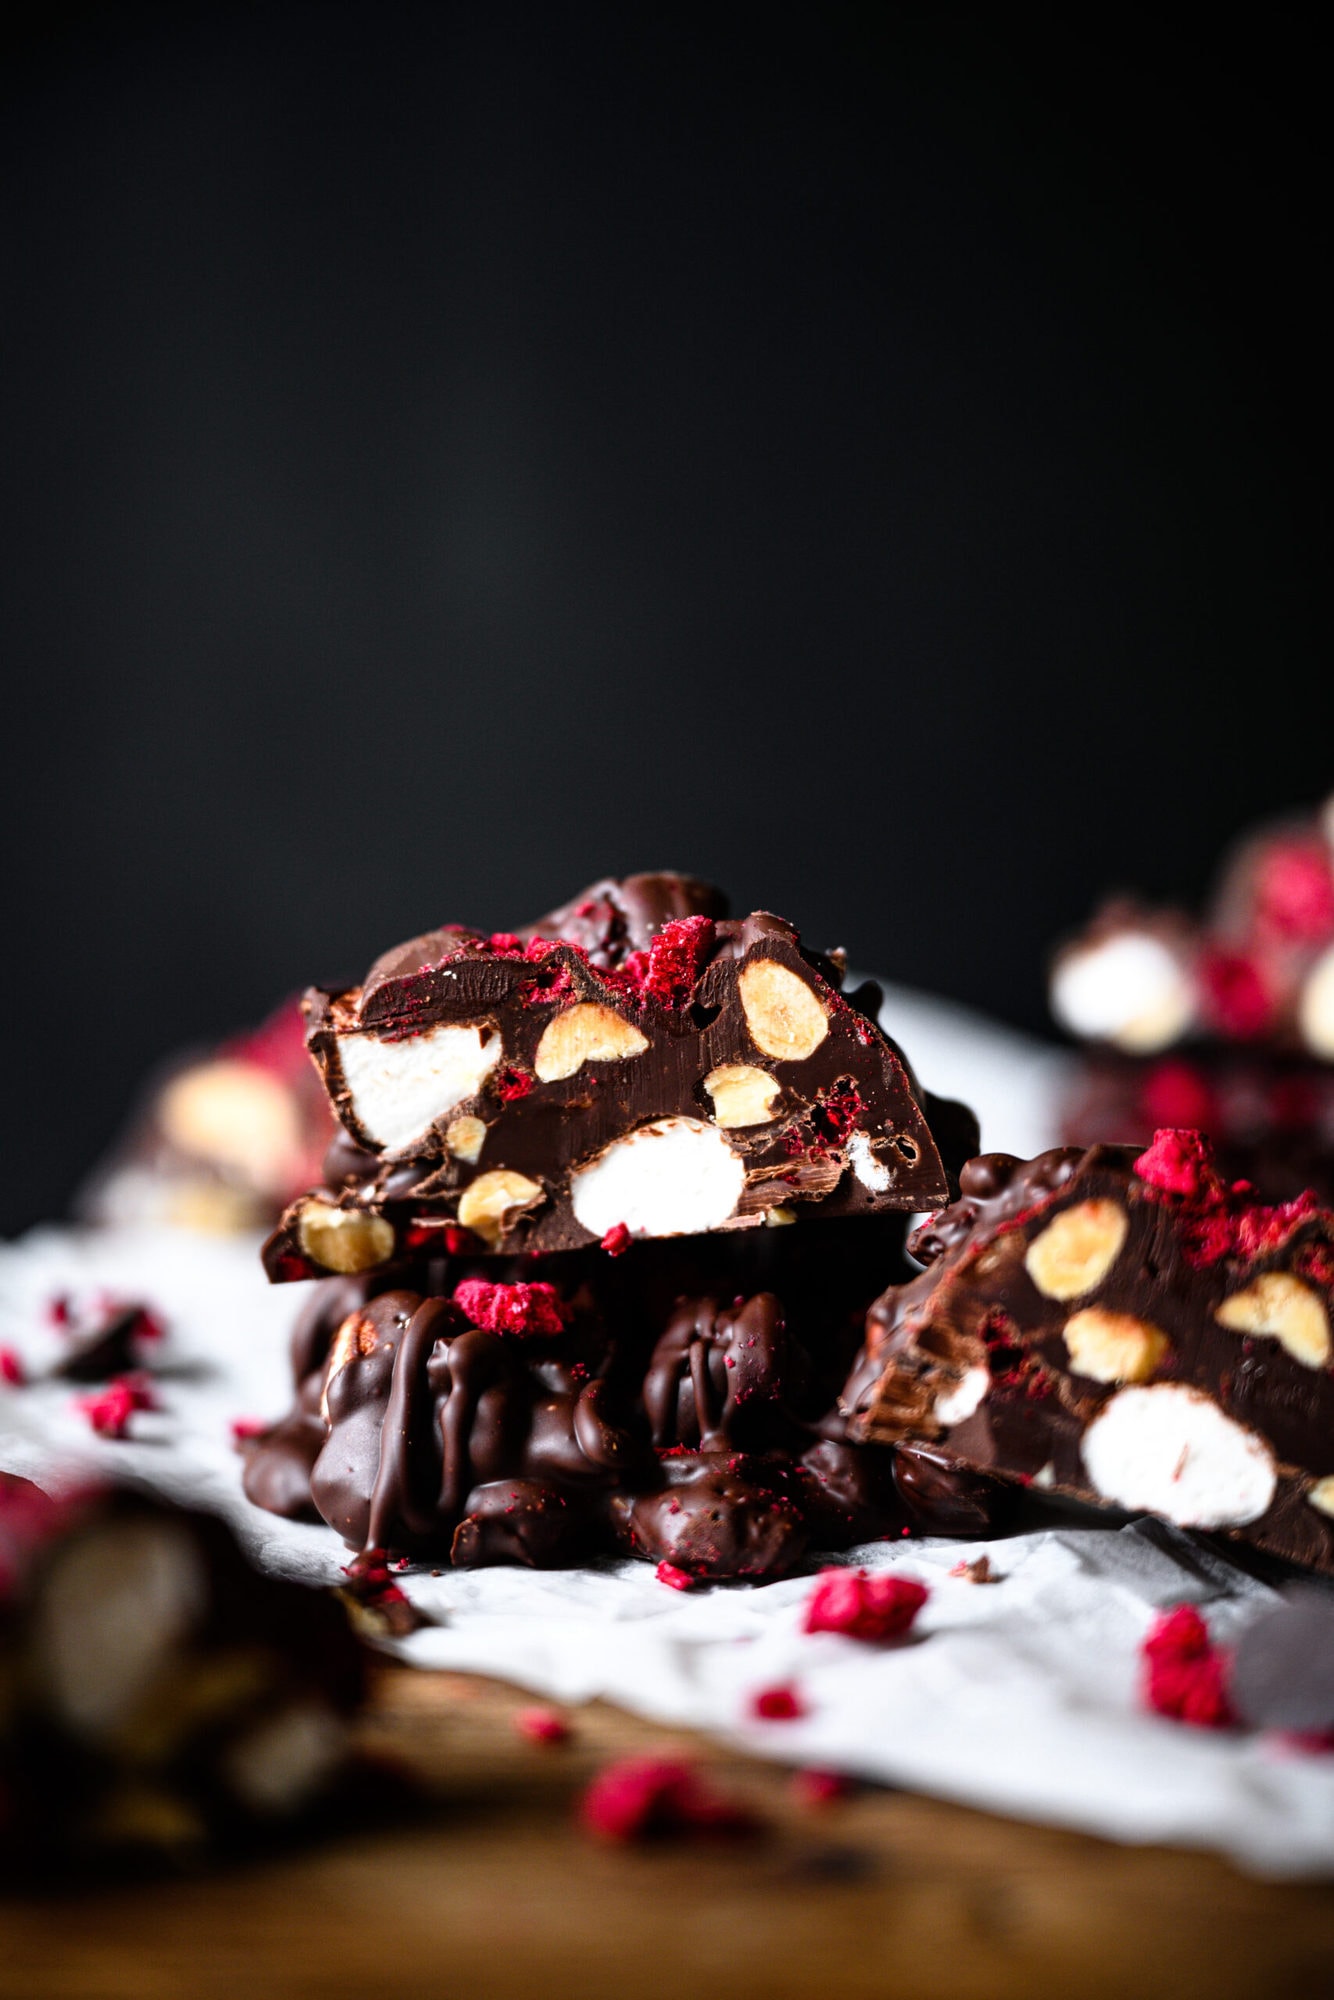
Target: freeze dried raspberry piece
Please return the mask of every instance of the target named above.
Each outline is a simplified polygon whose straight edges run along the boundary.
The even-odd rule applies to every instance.
[[[622,1759],[603,1770],[585,1790],[579,1805],[579,1819],[585,1830],[600,1841],[621,1844],[658,1838],[689,1836],[733,1837],[754,1831],[757,1823],[750,1811],[714,1792],[690,1761],[649,1755]]]
[[[864,1641],[883,1642],[902,1637],[911,1627],[929,1595],[928,1588],[917,1580],[891,1573],[872,1574],[860,1569],[833,1568],[822,1571],[804,1610],[803,1628],[807,1633],[834,1632]]]
[[[1290,1559],[1334,1574],[1334,1215],[1308,1196],[1276,1206],[1257,1204],[1245,1184],[1225,1184],[1199,1132],[1162,1130],[1149,1148],[1058,1149],[1029,1162],[992,1154],[968,1163],[961,1175],[961,1199],[918,1232],[910,1246],[929,1268],[885,1292],[868,1314],[866,1340],[840,1399],[854,1440],[930,1444],[955,1466],[1115,1507],[1155,1512],[1182,1526],[1224,1532]]]
[[[544,1282],[505,1284],[470,1278],[458,1284],[452,1296],[470,1325],[497,1333],[553,1336],[562,1332],[571,1321],[571,1311],[552,1284]]]
[[[1227,1692],[1227,1658],[1212,1644],[1204,1621],[1194,1606],[1184,1605],[1158,1620],[1142,1645],[1144,1703],[1158,1714],[1198,1727],[1219,1729],[1234,1727],[1236,1720]]]
[[[137,1412],[155,1410],[160,1407],[150,1382],[141,1374],[121,1376],[96,1394],[76,1398],[75,1406],[98,1435],[122,1441],[127,1435],[131,1418]]]
[[[750,1697],[749,1706],[751,1714],[757,1719],[769,1721],[786,1721],[802,1719],[807,1712],[806,1704],[799,1690],[791,1683],[780,1683],[757,1690]]]
[[[379,1270],[426,1246],[433,1225],[463,1226],[486,1253],[555,1251],[648,1238],[760,1227],[771,1220],[929,1209],[947,1199],[947,1174],[929,1119],[938,1120],[955,1165],[975,1141],[971,1113],[922,1097],[900,1051],[877,1026],[878,989],[844,994],[841,962],[806,950],[792,925],[764,911],[728,921],[718,894],[679,876],[644,876],[604,884],[524,932],[487,935],[448,925],[382,956],[358,988],[307,995],[308,1044],[345,1135],[329,1152],[328,1183],[291,1205],[264,1255],[271,1278]]]
[[[658,1563],[655,1573],[657,1581],[676,1591],[683,1592],[693,1589],[695,1585],[695,1579],[686,1571],[664,1560]]]
[[[539,1706],[531,1706],[518,1710],[513,1719],[515,1731],[525,1740],[544,1747],[559,1745],[568,1741],[572,1733],[569,1722],[557,1710]]]

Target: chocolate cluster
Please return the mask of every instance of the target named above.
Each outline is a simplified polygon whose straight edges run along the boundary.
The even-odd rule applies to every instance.
[[[1050,997],[1054,1018],[1083,1044],[1083,1057],[1062,1112],[1063,1134],[1076,1144],[1099,1140],[1143,1146],[1160,1126],[1196,1127],[1210,1132],[1226,1175],[1248,1179],[1265,1199],[1284,1202],[1309,1187],[1334,1200],[1334,806],[1331,800],[1321,811],[1258,830],[1227,857],[1202,915],[1121,898],[1105,904],[1084,931],[1057,951],[1051,970]]]
[[[247,1441],[246,1491],[261,1506],[329,1521],[351,1546],[437,1562],[566,1564],[613,1552],[640,1555],[687,1579],[779,1575],[816,1548],[917,1528],[973,1531],[992,1518],[988,1488],[925,1450],[893,1453],[848,1442],[836,1400],[870,1303],[901,1264],[906,1213],[941,1207],[977,1137],[971,1113],[921,1093],[903,1055],[878,1026],[879,990],[844,991],[841,955],[809,952],[789,923],[763,912],[731,921],[719,891],[679,874],[600,882],[521,932],[485,934],[450,924],[381,956],[358,988],[307,995],[307,1041],[340,1127],[320,1184],[294,1203],[264,1249],[270,1278],[323,1280],[294,1337],[294,1410],[269,1434]]]
[[[789,1572],[811,1548],[837,1548],[885,1534],[985,1532],[1001,1497],[998,1488],[947,1465],[929,1446],[893,1452],[849,1443],[835,1403],[878,1272],[901,1267],[901,1225],[888,1218],[859,1226],[821,1224],[748,1243],[693,1241],[633,1246],[622,1258],[557,1256],[542,1260],[445,1258],[414,1271],[323,1280],[293,1335],[294,1409],[279,1426],[246,1444],[245,1491],[271,1511],[328,1521],[350,1546],[466,1566],[511,1562],[558,1567],[617,1552],[664,1564],[687,1579],[766,1578]]]

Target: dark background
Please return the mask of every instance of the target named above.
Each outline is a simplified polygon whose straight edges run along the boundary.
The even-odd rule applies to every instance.
[[[252,1020],[308,977],[355,976],[379,947],[437,921],[520,922],[604,870],[690,866],[886,973],[1041,1028],[1043,950],[1111,882],[1197,898],[1223,841],[1252,819],[1329,787],[1327,68],[1303,20],[1274,10],[1203,30],[1115,10],[913,9],[479,5],[37,10],[11,28],[3,88],[3,777],[10,1010],[4,1227],[57,1210],[160,1053]]]

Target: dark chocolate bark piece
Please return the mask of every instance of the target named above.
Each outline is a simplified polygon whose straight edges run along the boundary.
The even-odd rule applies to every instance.
[[[0,1476],[0,1783],[6,1806],[0,1829],[6,1876],[78,1862],[94,1865],[144,1854],[189,1860],[217,1845],[252,1854],[257,1840],[289,1819],[323,1813],[349,1756],[347,1724],[364,1691],[364,1656],[331,1595],[261,1575],[250,1566],[223,1521],[129,1488],[49,1497],[26,1482]]]
[[[334,1184],[295,1203],[265,1253],[271,1276],[374,1269],[421,1249],[435,1232],[464,1228],[487,1252],[571,1250],[609,1238],[649,1238],[751,1228],[814,1214],[843,1217],[934,1208],[948,1199],[948,1177],[913,1078],[901,1053],[876,1024],[877,988],[843,994],[839,964],[805,950],[792,926],[762,911],[733,922],[710,914],[717,895],[680,877],[640,877],[598,886],[548,920],[568,934],[481,935],[449,926],[384,955],[358,989],[307,995],[309,1045],[349,1141],[329,1161]],[[940,1106],[951,1145],[963,1142],[971,1114]]]
[[[1272,1209],[1220,1179],[1199,1133],[1164,1130],[1144,1154],[1129,1148],[1060,1149],[1025,1163],[1004,1155],[984,1155],[963,1170],[961,1200],[918,1231],[909,1246],[928,1266],[911,1282],[889,1288],[868,1314],[866,1341],[842,1394],[850,1436],[929,1445],[957,1464],[1094,1503],[1158,1513],[1183,1526],[1224,1532],[1297,1563],[1334,1572],[1334,1347],[1329,1314],[1334,1275],[1334,1217],[1308,1196]]]

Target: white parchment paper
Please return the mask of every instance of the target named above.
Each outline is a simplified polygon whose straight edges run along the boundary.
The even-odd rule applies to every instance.
[[[1136,1695],[1139,1644],[1159,1609],[1189,1598],[1206,1607],[1211,1626],[1224,1639],[1271,1593],[1208,1547],[1153,1523],[1121,1529],[1059,1529],[977,1544],[942,1541],[875,1544],[840,1559],[904,1571],[930,1583],[931,1596],[908,1643],[885,1649],[799,1629],[810,1577],[678,1593],[658,1584],[648,1565],[615,1562],[544,1574],[513,1568],[403,1576],[409,1595],[439,1621],[392,1648],[413,1664],[490,1673],[567,1702],[600,1696],[673,1725],[698,1727],[780,1760],[831,1768],[1125,1841],[1162,1841],[1219,1849],[1253,1871],[1278,1876],[1334,1874],[1334,1756],[1303,1755],[1273,1738],[1196,1731],[1144,1714]],[[0,1340],[18,1350],[34,1380],[20,1391],[0,1387],[0,1466],[52,1484],[76,1466],[119,1470],[227,1516],[259,1565],[306,1582],[335,1582],[348,1555],[331,1530],[282,1522],[245,1502],[230,1433],[236,1416],[276,1417],[289,1401],[285,1336],[302,1294],[264,1284],[253,1241],[218,1241],[179,1233],[45,1229],[0,1252]],[[984,1145],[1030,1153],[1049,1141],[1053,1062],[1039,1049],[910,995],[891,996],[885,1015],[933,1090],[968,1096],[982,1111]],[[101,1290],[152,1303],[170,1323],[158,1386],[164,1409],[136,1416],[127,1442],[96,1440],[77,1411],[72,1385],[39,1379],[61,1349],[45,1313],[53,1294],[90,1299]],[[794,1722],[755,1722],[749,1711],[755,1690],[782,1681],[796,1685],[807,1713]],[[978,1586],[948,1574],[958,1559],[987,1551],[1000,1582]]]

